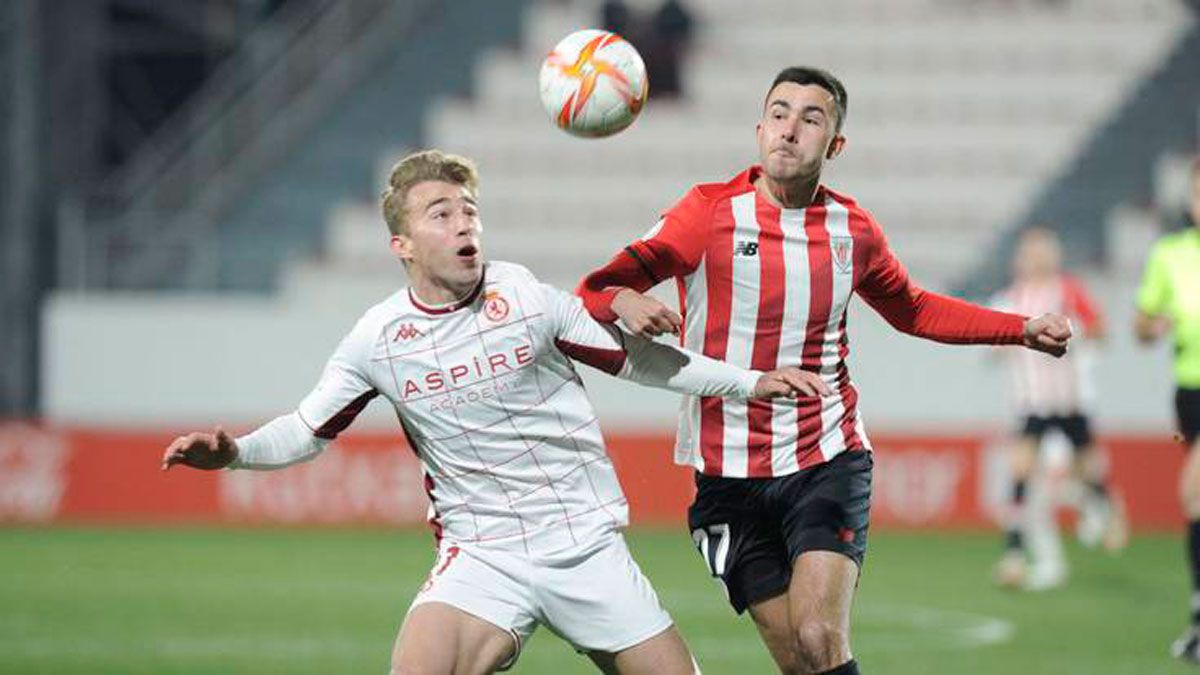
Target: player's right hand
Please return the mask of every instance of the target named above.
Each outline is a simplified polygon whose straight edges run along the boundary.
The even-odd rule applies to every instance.
[[[802,370],[796,367],[787,367],[767,372],[759,378],[753,394],[753,398],[768,398],[784,396],[795,398],[800,397],[818,397],[831,396],[834,392],[824,381],[818,373]]]
[[[201,470],[214,470],[223,468],[231,463],[237,456],[237,447],[235,441],[222,428],[217,427],[213,433],[195,432],[177,438],[168,446],[162,458],[161,469],[166,471],[176,464],[180,464]]]
[[[612,310],[619,317],[626,328],[632,333],[648,339],[666,333],[678,335],[682,324],[681,316],[658,300],[628,288],[624,288],[615,295],[611,305]]]

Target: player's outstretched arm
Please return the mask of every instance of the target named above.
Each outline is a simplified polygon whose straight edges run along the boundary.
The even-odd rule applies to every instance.
[[[547,285],[542,285],[554,317],[556,346],[567,356],[615,376],[645,385],[693,395],[744,398],[827,395],[831,392],[817,374],[791,367],[766,372],[748,370],[671,345],[628,334],[609,324],[602,324],[588,314],[581,300]]]
[[[176,465],[182,465],[201,470],[215,470],[224,468],[238,458],[238,447],[234,439],[218,426],[211,432],[193,432],[177,438],[168,446],[162,457],[161,467],[164,472]]]
[[[1024,325],[1023,336],[1024,344],[1027,348],[1049,354],[1056,357],[1062,357],[1067,351],[1069,342],[1072,337],[1072,328],[1069,320],[1064,316],[1056,314],[1046,314],[1027,320]]]

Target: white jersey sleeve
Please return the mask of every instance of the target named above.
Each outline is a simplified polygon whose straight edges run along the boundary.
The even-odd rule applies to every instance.
[[[341,342],[327,363],[316,386],[301,402],[297,410],[274,420],[247,435],[236,439],[239,457],[229,467],[264,470],[276,469],[312,459],[352,421],[378,393],[366,375],[372,336],[365,335],[359,324]]]
[[[642,338],[625,332],[614,326],[597,322],[586,310],[580,298],[542,283],[551,315],[556,345],[568,357],[618,377],[645,385],[700,396],[715,396],[735,398],[750,398],[762,373],[743,369],[675,346]]]

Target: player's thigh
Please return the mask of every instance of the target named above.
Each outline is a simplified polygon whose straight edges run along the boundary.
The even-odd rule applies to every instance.
[[[1187,454],[1180,478],[1179,492],[1184,510],[1188,518],[1193,520],[1200,517],[1200,438],[1196,438],[1191,447],[1186,450]]]
[[[848,636],[852,603],[860,572],[858,564],[844,554],[825,550],[813,550],[802,554],[796,559],[788,592],[789,607],[793,622],[798,624],[813,622],[831,628]]]
[[[577,650],[585,653],[600,652],[616,654],[641,644],[661,634],[673,625],[672,619],[662,606],[651,584],[631,555],[622,536],[614,534],[606,538],[597,548],[569,564],[539,566],[535,591],[539,609],[547,627],[571,643]]]
[[[591,651],[588,655],[601,671],[610,675],[693,675],[698,669],[690,652],[678,630],[673,626],[636,645],[615,653],[611,652]]]
[[[1009,447],[1009,464],[1014,479],[1019,480],[1026,479],[1031,475],[1036,464],[1037,452],[1040,437],[1032,436],[1023,434],[1014,439]]]
[[[796,561],[804,554],[813,551],[826,551],[840,554],[860,567],[863,562],[867,546],[873,467],[873,456],[868,450],[844,451],[824,463],[812,468],[806,476],[778,479],[772,487],[772,496],[785,505],[786,511],[782,519],[782,534],[788,554],[790,576],[794,577]]]
[[[414,607],[406,618],[395,643],[392,656],[392,675],[431,675],[486,674],[495,672],[512,660],[518,648],[513,634],[491,623],[452,606],[439,602],[429,602]]]
[[[710,574],[725,587],[727,600],[739,615],[752,605],[786,593],[791,567],[778,515],[767,508],[762,481],[698,475],[696,496],[688,511],[688,522],[693,542]]]
[[[481,551],[444,544],[425,582],[416,597],[398,637],[393,654],[393,667],[401,672],[493,672],[514,662],[524,641],[537,626],[535,603],[530,590],[530,569],[524,558],[495,551]],[[442,671],[448,658],[453,669]]]

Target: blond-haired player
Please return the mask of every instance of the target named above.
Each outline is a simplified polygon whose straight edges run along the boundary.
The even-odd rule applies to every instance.
[[[293,411],[236,440],[219,430],[179,437],[165,450],[163,468],[179,464],[201,469],[276,469],[313,458],[374,398],[381,395],[394,407],[407,440],[422,462],[439,553],[399,632],[392,655],[392,673],[490,673],[510,666],[537,625],[546,624],[608,673],[692,673],[695,667],[689,651],[627,549],[621,532],[628,521],[628,507],[602,440],[596,417],[571,360],[577,360],[628,380],[687,393],[741,398],[830,393],[820,379],[792,368],[763,373],[741,369],[684,350],[625,334],[592,320],[576,297],[538,282],[528,270],[515,264],[483,261],[476,169],[470,161],[434,150],[409,155],[394,168],[382,205],[393,253],[406,266],[410,284],[367,311],[336,349],[317,385]]]

